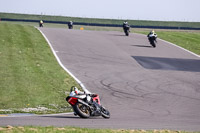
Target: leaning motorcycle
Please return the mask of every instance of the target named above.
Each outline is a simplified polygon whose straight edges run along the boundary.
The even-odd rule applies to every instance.
[[[148,39],[151,45],[155,48],[156,46],[156,40],[157,36],[155,35],[150,35],[149,34]]]
[[[124,32],[126,36],[129,36],[130,28],[130,26],[128,25],[124,25],[123,28]]]
[[[78,89],[74,86],[72,86],[71,89],[70,94],[66,99],[66,100],[72,107],[74,111],[74,114],[77,115],[82,118],[87,118],[95,116],[101,116],[108,119],[109,117],[110,119],[110,112],[104,107],[100,104],[100,100],[98,95],[96,94],[88,94],[85,92],[80,92],[82,93],[77,92]]]

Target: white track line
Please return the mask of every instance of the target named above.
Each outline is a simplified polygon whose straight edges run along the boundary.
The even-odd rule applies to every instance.
[[[56,59],[61,67],[68,73],[69,73],[69,75],[73,77],[82,88],[86,93],[92,93],[88,91],[81,81],[72,74],[62,63],[58,57],[55,50],[53,49],[52,45],[45,35],[43,33],[39,28],[35,27],[37,29],[38,29],[45,39],[49,45],[53,53],[56,58]]]

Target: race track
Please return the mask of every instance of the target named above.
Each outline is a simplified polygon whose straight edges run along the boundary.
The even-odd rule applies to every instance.
[[[71,114],[50,115],[40,116],[16,117],[0,117],[0,125],[34,125],[47,126],[51,125],[56,126],[73,126],[99,128],[136,129],[166,129],[181,130],[200,131],[200,58],[194,55],[161,40],[158,40],[157,48],[152,48],[147,40],[147,36],[136,34],[131,34],[127,38],[122,32],[106,31],[90,31],[72,30],[52,28],[40,28],[52,45],[56,53],[63,65],[79,79],[86,87],[89,91],[100,94],[101,103],[111,111],[111,119],[104,119],[100,117],[88,119],[82,119]]]

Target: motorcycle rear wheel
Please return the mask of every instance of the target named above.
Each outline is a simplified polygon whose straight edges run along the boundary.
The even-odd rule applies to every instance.
[[[151,44],[155,49],[156,45],[153,41]]]
[[[89,107],[88,107],[85,105],[81,103],[76,103],[73,107],[76,114],[80,116],[82,118],[89,118],[90,116],[90,112]]]
[[[106,109],[103,107],[101,107],[101,111],[102,117],[106,118],[107,119],[111,118],[110,117],[110,112]]]
[[[129,36],[129,31],[126,31],[125,34],[127,36]]]

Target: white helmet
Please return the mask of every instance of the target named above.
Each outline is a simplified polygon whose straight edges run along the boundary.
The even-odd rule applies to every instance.
[[[79,91],[77,87],[75,87],[75,93],[78,94],[79,94],[80,91]]]

